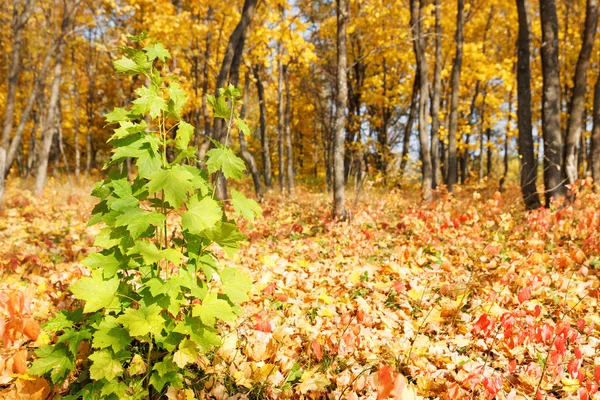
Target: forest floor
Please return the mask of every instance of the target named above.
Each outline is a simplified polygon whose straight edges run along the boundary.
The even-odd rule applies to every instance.
[[[366,190],[352,210],[352,220],[340,224],[330,219],[330,197],[300,186],[292,196],[268,195],[263,206],[264,220],[240,223],[248,239],[236,257],[224,258],[223,265],[240,267],[254,280],[253,291],[237,323],[220,326],[224,334],[223,347],[197,361],[207,374],[200,398],[320,398],[345,399],[394,397],[398,399],[427,398],[453,399],[468,398],[524,399],[537,398],[600,398],[597,391],[600,374],[600,281],[600,197],[585,189],[571,205],[525,213],[516,187],[501,195],[492,189],[464,189],[454,197],[442,195],[432,204],[421,204],[417,190]],[[34,321],[42,324],[60,309],[73,303],[67,287],[87,271],[80,263],[92,247],[97,227],[86,227],[95,199],[52,184],[41,199],[21,190],[9,189],[0,216],[0,333],[4,342],[0,352],[0,398],[42,399],[60,394],[60,388],[50,388],[45,380],[30,377],[23,373],[34,357],[33,349],[51,340],[43,330],[38,337]],[[170,392],[169,399],[186,398],[187,393]],[[14,327],[13,320],[21,319],[21,330]]]

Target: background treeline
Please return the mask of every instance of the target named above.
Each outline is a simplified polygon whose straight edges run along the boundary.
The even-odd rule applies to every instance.
[[[178,75],[190,99],[184,117],[196,127],[195,141],[200,159],[211,144],[203,134],[221,139],[222,126],[214,126],[204,94],[215,94],[216,88],[230,81],[244,90],[243,115],[253,130],[251,136],[236,135],[232,143],[251,167],[257,192],[274,187],[292,191],[295,177],[323,179],[330,188],[343,173],[344,182],[360,185],[366,176],[381,177],[386,184],[420,178],[425,199],[443,183],[452,191],[457,183],[489,177],[505,183],[511,160],[521,160],[518,170],[526,204],[530,209],[565,193],[565,185],[588,175],[600,180],[600,53],[597,0],[539,1],[499,0],[262,0],[200,1],[178,0],[11,0],[0,3],[0,48],[4,49],[0,66],[0,111],[3,115],[0,159],[0,197],[5,178],[35,176],[35,190],[41,193],[48,174],[66,173],[73,182],[87,176],[107,160],[109,131],[102,116],[114,107],[127,107],[135,89],[147,83],[114,74],[113,64],[130,34],[148,31],[151,38],[161,41],[173,54],[162,71]]]

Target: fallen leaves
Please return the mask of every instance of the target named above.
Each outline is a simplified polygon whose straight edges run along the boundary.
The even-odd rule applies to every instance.
[[[181,365],[202,367],[210,378],[197,389],[208,397],[221,398],[249,392],[272,398],[376,398],[519,398],[541,396],[592,398],[598,391],[600,368],[595,364],[600,345],[600,319],[598,315],[600,255],[600,196],[585,192],[579,201],[560,210],[542,210],[526,213],[514,205],[519,191],[499,195],[480,190],[476,200],[465,190],[457,200],[442,197],[435,205],[419,206],[409,195],[366,193],[367,201],[358,204],[351,222],[336,224],[327,216],[329,197],[311,193],[285,201],[282,197],[268,197],[263,207],[265,219],[241,223],[250,238],[238,255],[226,259],[225,266],[243,266],[253,282],[250,301],[244,304],[239,324],[223,323],[224,342],[211,361],[191,347],[180,347],[177,360]],[[80,260],[89,252],[100,228],[84,226],[93,202],[84,197],[73,201],[25,196],[25,202],[12,193],[2,214],[6,221],[0,228],[0,273],[0,333],[4,347],[0,355],[0,384],[4,398],[49,398],[52,390],[45,381],[22,379],[35,356],[33,350],[51,340],[38,325],[74,301],[67,289],[79,276],[88,275]],[[168,388],[167,398],[191,399],[195,394]],[[130,373],[143,374],[142,364],[130,367]],[[235,291],[225,278],[222,291]]]

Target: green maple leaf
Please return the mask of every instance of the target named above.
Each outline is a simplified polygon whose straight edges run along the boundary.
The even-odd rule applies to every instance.
[[[109,113],[103,114],[106,119],[107,123],[111,123],[123,121],[128,121],[129,119],[129,112],[125,109],[116,107]]]
[[[164,63],[166,58],[171,58],[169,51],[165,49],[163,45],[159,43],[155,43],[144,47],[144,51],[145,51],[149,60],[152,61],[158,58]]]
[[[238,129],[246,136],[251,134],[250,128],[248,126],[241,118],[236,118],[236,121]]]
[[[50,332],[56,332],[72,327],[76,323],[80,322],[83,318],[83,311],[80,307],[72,312],[62,309],[55,317],[44,324],[42,326],[43,329]]]
[[[92,277],[84,277],[70,287],[71,291],[77,299],[86,301],[84,308],[84,313],[94,312],[106,307],[108,307],[117,299],[115,298],[120,282],[117,277],[107,280],[103,279],[101,274],[93,274]]]
[[[255,201],[251,199],[246,198],[242,193],[234,189],[233,188],[231,192],[232,196],[232,202],[234,209],[237,213],[245,218],[253,223],[255,216],[257,216],[262,219],[262,215],[260,205]]]
[[[120,360],[115,359],[111,351],[107,350],[93,351],[93,353],[87,357],[93,362],[90,368],[90,377],[95,380],[106,379],[110,381],[119,376],[121,376],[124,370]]]
[[[141,234],[147,231],[150,225],[159,226],[166,220],[166,217],[162,214],[155,212],[156,211],[147,212],[137,207],[123,210],[123,214],[118,216],[115,221],[117,226],[125,226],[130,233],[133,239],[139,238]]]
[[[111,209],[116,211],[120,211],[124,209],[134,207],[138,205],[139,201],[132,193],[132,188],[130,183],[125,179],[112,180],[113,194],[118,197],[112,197],[108,199],[108,205]]]
[[[110,141],[121,139],[125,138],[131,135],[144,132],[147,128],[147,123],[143,120],[138,123],[134,123],[130,121],[120,121],[120,126],[114,130],[114,133],[109,140]]]
[[[183,121],[179,123],[176,135],[176,140],[175,138],[177,148],[183,151],[187,149],[189,145],[190,140],[194,133],[194,127],[190,124]]]
[[[128,347],[132,340],[128,333],[129,332],[118,324],[116,318],[109,316],[105,316],[103,320],[98,324],[98,328],[94,333],[92,343],[94,347],[102,349],[110,347],[114,350],[115,353],[125,349]]]
[[[167,103],[158,93],[157,89],[153,86],[149,87],[143,86],[135,90],[139,97],[133,101],[134,106],[133,106],[131,111],[136,114],[144,114],[149,113],[152,118],[157,118],[162,112],[167,110]]]
[[[130,336],[135,337],[145,336],[150,333],[154,335],[159,335],[164,327],[165,320],[160,314],[162,310],[160,306],[156,304],[154,304],[147,307],[143,306],[138,309],[127,309],[122,315],[117,318],[117,322],[118,322],[128,329]]]
[[[221,281],[223,286],[223,290],[229,299],[234,303],[239,303],[247,301],[249,298],[247,294],[250,290],[252,286],[252,283],[248,276],[238,269],[234,268],[225,268],[220,274]]]
[[[236,224],[220,221],[213,228],[202,233],[209,239],[213,241],[221,247],[227,254],[232,255],[240,248],[240,242],[244,240],[246,236],[240,232]]]
[[[138,174],[140,178],[147,178],[160,169],[162,165],[161,159],[156,152],[154,152],[149,149],[148,150],[140,154],[137,159],[136,164],[138,168]]]
[[[207,350],[213,347],[221,344],[221,340],[219,338],[215,329],[202,323],[201,318],[193,317],[186,317],[184,321],[177,324],[173,330],[173,332],[181,333],[185,335],[189,335],[191,340],[204,349]]]
[[[216,98],[214,96],[207,94],[206,97],[207,101],[213,109],[214,113],[214,117],[218,118],[229,119],[231,115],[231,111],[224,96],[220,96]]]
[[[102,396],[107,396],[111,394],[114,394],[121,398],[125,396],[128,389],[128,385],[123,382],[120,382],[116,380],[113,380],[103,385],[101,393]]]
[[[113,64],[117,72],[127,74],[132,74],[145,73],[150,64],[144,63],[139,63],[130,58],[126,57],[122,57],[122,58],[113,62]]]
[[[194,188],[192,184],[194,177],[187,169],[180,165],[176,165],[169,169],[161,169],[153,173],[149,178],[148,189],[150,195],[160,190],[164,190],[164,199],[173,207],[178,208],[187,198],[187,193],[193,191]]]
[[[128,252],[129,255],[136,254],[141,254],[146,264],[149,265],[157,262],[163,259],[167,259],[176,265],[180,264],[183,258],[183,254],[179,250],[173,249],[158,249],[154,243],[141,240],[137,240],[134,247]]]
[[[222,147],[218,147],[210,150],[206,153],[207,161],[206,163],[209,173],[213,173],[222,169],[224,176],[228,179],[232,178],[238,180],[243,177],[243,172],[246,168],[244,161],[235,155],[230,148]]]
[[[28,375],[37,376],[42,376],[47,373],[50,372],[52,382],[55,384],[62,383],[70,371],[74,370],[74,365],[72,357],[69,352],[68,348],[63,344],[58,344],[55,346],[45,346],[38,348],[35,352],[38,357],[27,371]]]
[[[178,367],[183,369],[185,366],[196,361],[199,354],[197,345],[193,341],[189,340],[185,340],[180,343],[179,348],[173,355],[173,361]]]
[[[176,82],[172,82],[169,87],[169,95],[170,99],[169,108],[174,114],[177,120],[178,119],[187,101],[187,98],[184,91],[182,90],[180,85]]]
[[[121,263],[121,261],[117,259],[114,253],[106,255],[99,253],[91,253],[82,261],[82,265],[86,266],[92,270],[97,269],[102,269],[107,277],[111,277],[115,275]]]
[[[90,339],[92,336],[89,330],[85,329],[78,331],[70,329],[66,331],[58,338],[57,343],[63,343],[67,344],[69,349],[74,356],[76,356],[78,347],[81,341]]]
[[[211,229],[222,217],[222,212],[221,208],[217,202],[209,197],[205,197],[201,200],[199,200],[195,197],[193,197],[188,204],[188,210],[182,214],[182,228],[193,234],[197,234],[207,229]]]
[[[217,319],[225,321],[231,321],[235,319],[235,314],[227,301],[219,299],[216,293],[208,293],[202,301],[202,305],[194,305],[192,315],[195,317],[199,317],[205,325],[213,327],[215,324]]]

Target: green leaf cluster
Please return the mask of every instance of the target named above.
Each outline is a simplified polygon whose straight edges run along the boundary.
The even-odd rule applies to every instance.
[[[109,141],[113,147],[111,159],[104,167],[109,170],[107,179],[97,183],[92,194],[99,199],[89,224],[103,224],[94,244],[102,250],[89,256],[82,262],[92,273],[71,286],[70,290],[80,306],[73,311],[63,310],[43,327],[46,331],[55,333],[55,343],[37,349],[37,357],[28,374],[49,377],[54,384],[61,384],[70,376],[77,375],[70,387],[72,398],[135,399],[166,391],[168,386],[182,387],[196,381],[193,374],[202,374],[197,368],[190,369],[200,354],[220,344],[219,321],[234,323],[240,310],[239,304],[247,300],[252,281],[236,268],[221,269],[211,247],[217,245],[229,252],[236,250],[245,237],[225,213],[223,203],[215,198],[207,175],[221,170],[226,178],[241,179],[245,165],[226,145],[215,142],[215,148],[207,152],[206,171],[201,170],[190,145],[197,129],[181,119],[187,100],[185,93],[174,79],[164,77],[160,67],[170,58],[170,53],[159,43],[149,42],[146,34],[130,37],[140,47],[123,49],[124,56],[113,63],[117,73],[142,76],[138,81],[149,82],[136,90],[136,96],[129,108],[117,108],[105,115],[107,123],[116,126]],[[248,128],[235,111],[241,91],[231,86],[221,90],[218,98],[207,96],[217,117],[224,118],[243,131]],[[258,204],[233,190],[233,207],[237,214],[250,220],[261,216]],[[127,158],[135,162],[137,174],[128,177],[120,168]],[[89,362],[75,370],[81,348],[90,348]]]

